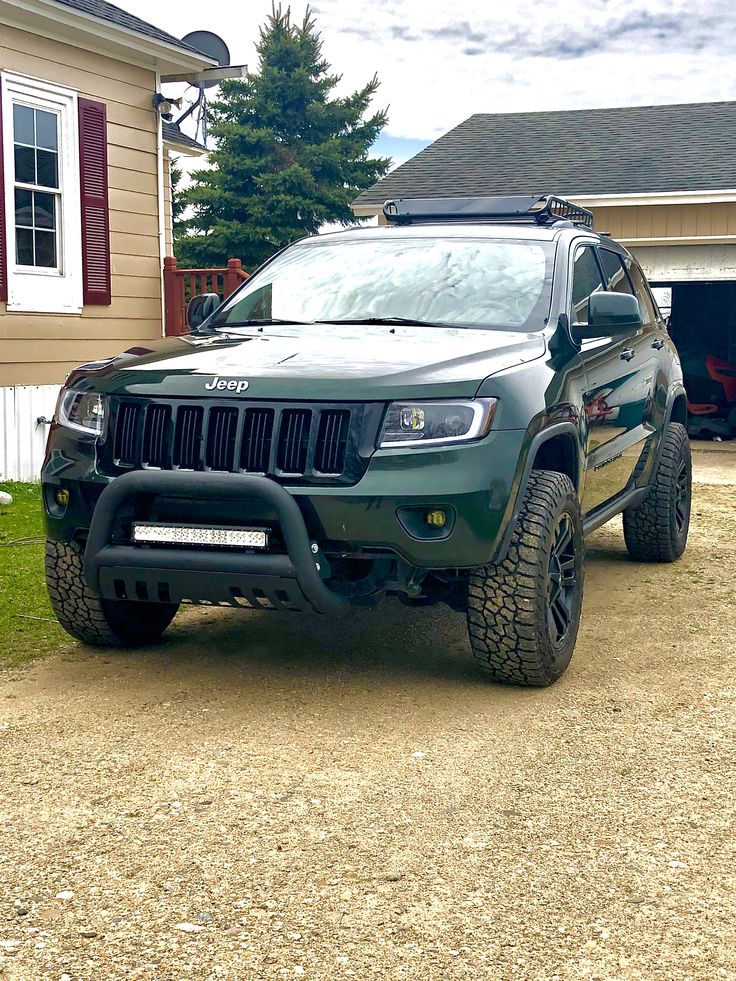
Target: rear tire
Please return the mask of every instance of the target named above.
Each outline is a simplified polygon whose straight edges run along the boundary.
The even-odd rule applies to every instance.
[[[630,556],[634,561],[651,562],[673,562],[682,555],[686,546],[690,521],[692,477],[691,451],[686,428],[678,423],[670,423],[665,431],[660,459],[646,496],[640,504],[623,511],[623,525],[625,541]]]
[[[497,681],[514,685],[543,687],[551,684],[563,674],[571,659],[578,631],[583,596],[584,556],[581,508],[571,480],[564,474],[540,470],[531,473],[517,521],[506,556],[501,562],[489,564],[471,572],[468,599],[468,627],[473,654],[482,666]]]
[[[77,542],[65,543],[47,540],[45,562],[46,579],[51,605],[60,624],[71,636],[87,644],[115,648],[144,646],[158,642],[178,610],[178,604],[160,604],[131,601],[112,601],[102,599],[89,588],[83,573],[83,550]]]

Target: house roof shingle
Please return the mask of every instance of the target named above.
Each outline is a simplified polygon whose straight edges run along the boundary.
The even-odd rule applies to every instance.
[[[113,25],[127,29],[153,40],[173,46],[181,50],[203,56],[202,52],[172,35],[137,17],[105,0],[55,0],[60,4],[85,14],[96,17]]]
[[[393,197],[552,193],[573,196],[734,189],[736,178],[736,102],[703,103],[548,112],[473,115],[357,197],[353,205],[375,205]]]
[[[164,141],[185,149],[203,153],[207,153],[207,147],[180,130],[178,126],[171,122],[164,120],[162,123],[162,133]]]

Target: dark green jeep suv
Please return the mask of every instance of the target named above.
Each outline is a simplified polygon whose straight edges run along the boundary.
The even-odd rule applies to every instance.
[[[43,470],[49,593],[59,621],[73,636],[92,644],[124,646],[157,641],[182,603],[241,606],[342,615],[392,594],[410,606],[443,602],[467,615],[471,648],[498,681],[541,686],[555,682],[570,662],[578,630],[583,592],[584,535],[622,511],[625,542],[634,560],[671,562],[685,549],[690,511],[691,463],[686,431],[686,400],[678,357],[639,266],[625,249],[593,231],[590,213],[556,197],[387,201],[385,225],[303,239],[272,258],[221,305],[214,294],[195,298],[188,309],[191,332],[72,372],[60,396]]]

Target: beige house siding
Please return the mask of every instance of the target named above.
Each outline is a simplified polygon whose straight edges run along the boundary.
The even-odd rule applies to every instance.
[[[158,199],[157,119],[150,102],[157,83],[154,72],[99,54],[13,28],[0,26],[0,68],[77,88],[80,96],[104,102],[107,106],[112,294],[111,306],[86,306],[80,316],[8,313],[0,302],[0,386],[60,383],[71,368],[80,363],[119,352],[123,348],[148,342],[162,334],[161,279]]]
[[[593,207],[596,230],[608,232],[613,238],[624,243],[640,240],[683,240],[725,238],[736,237],[736,202],[621,206],[611,207]]]

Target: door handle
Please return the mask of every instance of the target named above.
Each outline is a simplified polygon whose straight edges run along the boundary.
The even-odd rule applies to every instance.
[[[664,339],[658,338],[653,341],[651,345],[652,349],[660,350],[664,347],[665,343]]]
[[[619,355],[620,359],[627,361],[627,362],[633,359],[636,355],[635,349],[625,349]]]

